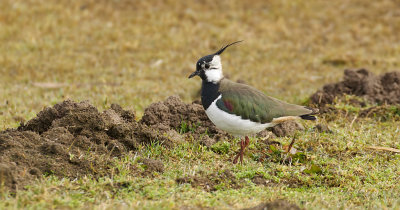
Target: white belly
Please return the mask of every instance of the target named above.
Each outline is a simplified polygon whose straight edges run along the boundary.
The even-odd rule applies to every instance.
[[[257,133],[263,130],[268,127],[271,127],[275,125],[275,123],[266,123],[264,124],[253,122],[247,119],[243,119],[239,116],[233,115],[225,112],[219,109],[216,105],[216,101],[222,97],[220,96],[215,100],[213,101],[211,105],[207,108],[206,113],[208,117],[216,126],[216,127],[229,133],[233,135],[240,136],[248,135]]]

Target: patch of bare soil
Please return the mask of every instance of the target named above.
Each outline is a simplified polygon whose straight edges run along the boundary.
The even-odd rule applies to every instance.
[[[139,124],[135,120],[134,111],[124,110],[118,105],[113,104],[111,108],[101,113],[93,106],[86,102],[77,103],[70,100],[66,101],[44,109],[37,116],[21,126],[17,129],[10,129],[0,132],[0,183],[12,190],[20,189],[32,180],[43,175],[52,175],[73,178],[89,175],[96,177],[110,174],[114,169],[112,165],[112,159],[125,154],[130,150],[135,150],[142,143],[149,143],[153,141],[159,141],[169,145],[182,138],[178,138],[179,134],[175,131],[164,128]],[[148,165],[149,171],[156,170],[162,173],[163,167],[145,159],[143,163]]]
[[[345,95],[353,95],[361,97],[370,103],[383,104],[400,104],[400,72],[388,72],[378,76],[365,69],[360,69],[358,70],[345,70],[343,80],[337,83],[325,85],[322,90],[318,91],[311,96],[311,102],[321,107],[327,104],[333,104],[337,98],[339,98]],[[364,102],[354,101],[362,106]]]
[[[260,175],[257,175],[253,177],[251,181],[255,184],[261,186],[277,186],[278,184],[273,182],[273,181],[267,179]]]
[[[157,160],[146,158],[138,160],[141,164],[144,170],[139,174],[146,177],[154,177],[152,176],[156,173],[161,174],[164,172],[164,165],[162,161],[158,160]]]
[[[285,200],[283,200],[279,199],[271,202],[262,203],[254,207],[249,208],[245,208],[242,210],[262,210],[266,209],[271,210],[300,210],[301,208],[295,204],[292,203]]]
[[[192,187],[200,187],[204,189],[206,191],[215,191],[221,189],[239,189],[243,187],[244,185],[244,181],[242,180],[237,179],[235,175],[229,170],[228,169],[220,173],[217,172],[215,173],[206,174],[205,172],[200,172],[199,175],[191,176],[187,176],[175,179],[178,184],[190,183]]]
[[[320,133],[333,133],[328,126],[329,125],[323,124],[319,123],[321,124],[316,124],[314,128],[313,129],[314,131],[318,131]]]

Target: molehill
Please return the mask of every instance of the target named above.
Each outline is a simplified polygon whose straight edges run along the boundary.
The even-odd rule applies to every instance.
[[[319,90],[310,97],[312,103],[321,106],[334,103],[335,99],[339,99],[345,95],[354,95],[363,98],[366,102],[378,104],[378,105],[385,104],[400,104],[400,72],[388,72],[378,76],[365,69],[361,69],[357,70],[345,70],[343,80],[337,83],[329,84],[325,85],[322,90]]]

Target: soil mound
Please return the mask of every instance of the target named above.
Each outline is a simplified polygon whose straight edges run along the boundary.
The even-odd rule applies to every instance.
[[[0,181],[11,189],[16,189],[20,188],[36,177],[52,174],[58,176],[74,178],[86,175],[101,176],[107,175],[110,169],[112,158],[117,157],[129,150],[135,148],[139,142],[136,138],[134,131],[137,126],[134,113],[130,111],[123,110],[118,105],[114,105],[108,110],[101,113],[94,107],[87,102],[74,103],[71,99],[51,107],[46,108],[42,111],[25,125],[21,125],[18,129],[11,129],[0,132],[0,164],[1,172]]]
[[[52,175],[73,178],[89,175],[96,177],[108,175],[112,169],[112,158],[121,156],[131,150],[136,150],[141,143],[149,143],[153,141],[159,141],[167,145],[183,138],[175,130],[171,130],[167,127],[142,125],[135,121],[135,115],[133,111],[123,110],[119,105],[113,104],[111,108],[101,113],[93,106],[86,102],[77,103],[69,100],[63,102],[47,108],[38,113],[36,117],[16,129],[10,129],[0,132],[0,181],[9,189],[14,190],[19,189],[33,179],[45,175]],[[159,172],[164,171],[159,164],[156,168]]]
[[[365,69],[361,69],[357,70],[345,70],[343,81],[337,83],[325,85],[322,90],[318,91],[311,96],[311,103],[321,106],[334,103],[335,99],[345,95],[353,95],[361,97],[370,103],[385,104],[400,104],[400,72],[391,72],[376,76],[371,72]]]

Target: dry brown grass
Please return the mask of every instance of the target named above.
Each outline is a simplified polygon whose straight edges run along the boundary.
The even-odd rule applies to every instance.
[[[108,105],[115,102],[127,107],[132,107],[141,112],[149,103],[161,100],[170,95],[177,94],[187,101],[191,101],[200,85],[199,80],[188,80],[187,76],[192,72],[197,59],[216,50],[224,44],[241,39],[246,41],[223,54],[224,72],[233,79],[240,78],[271,95],[293,102],[299,102],[326,83],[340,79],[343,68],[356,68],[365,67],[375,72],[383,72],[398,68],[400,53],[400,3],[396,1],[381,1],[367,2],[362,0],[346,1],[249,1],[132,1],[128,0],[98,1],[75,1],[5,0],[0,2],[0,89],[0,118],[4,128],[16,123],[15,117],[31,117],[44,107],[68,98],[91,101],[97,105]]]

